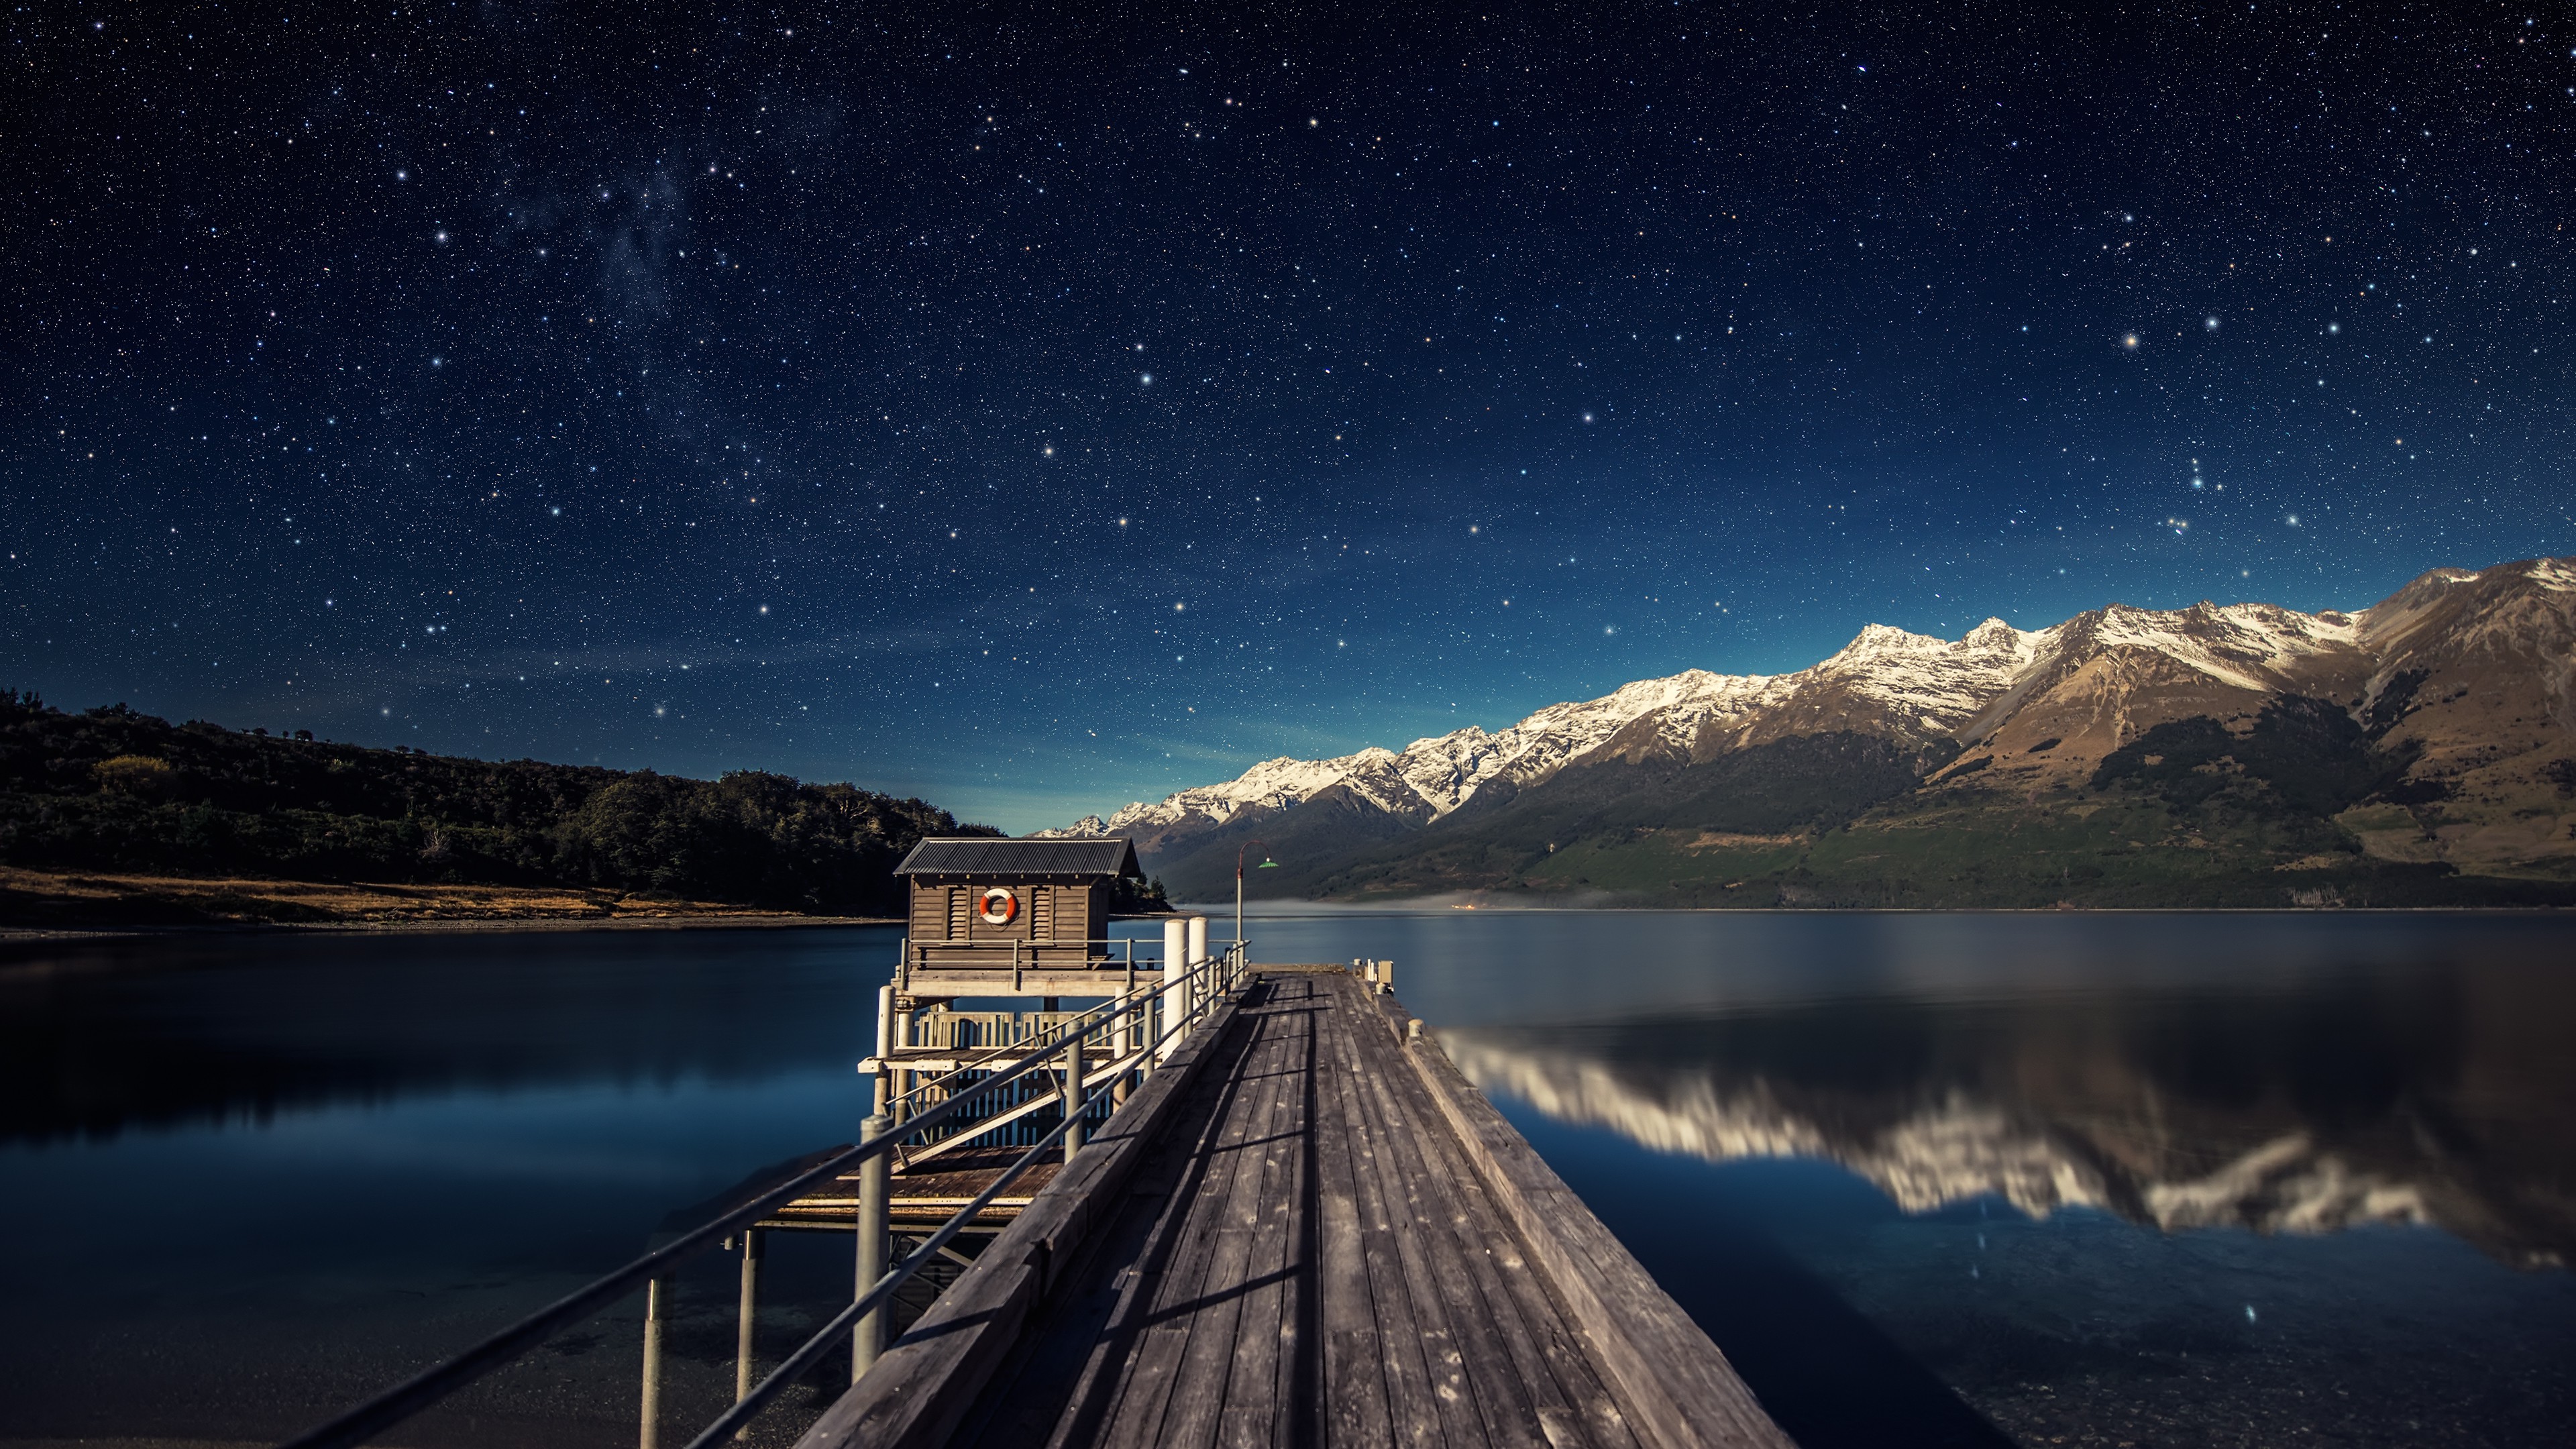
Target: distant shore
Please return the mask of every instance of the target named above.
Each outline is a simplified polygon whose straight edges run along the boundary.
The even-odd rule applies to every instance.
[[[611,889],[438,884],[344,883],[160,876],[109,872],[52,872],[0,867],[0,942],[86,939],[179,931],[265,929],[378,932],[462,932],[553,930],[825,927],[896,924],[891,918],[808,915],[708,902],[643,897]]]

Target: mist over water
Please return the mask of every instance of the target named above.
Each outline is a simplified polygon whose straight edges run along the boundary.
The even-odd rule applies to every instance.
[[[1393,958],[1399,996],[1724,1349],[1802,1444],[2558,1443],[2576,1414],[2576,1290],[2563,1263],[2576,1246],[2576,926],[2543,917],[1728,915],[1265,911],[1249,923],[1257,962]],[[867,1101],[857,1074],[896,935],[866,930],[388,937],[244,937],[36,951],[0,959],[1,1438],[275,1438],[396,1379],[635,1252],[672,1215],[791,1155],[851,1138]],[[632,1443],[638,1308],[628,1304],[420,1424],[417,1443]],[[731,1396],[731,1267],[712,1258],[682,1280],[672,1342],[672,1424]],[[846,1241],[787,1235],[773,1243],[763,1352],[781,1353],[849,1291]],[[827,1393],[815,1385],[768,1432],[788,1436]]]

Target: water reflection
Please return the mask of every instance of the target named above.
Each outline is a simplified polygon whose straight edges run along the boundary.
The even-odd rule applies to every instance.
[[[2168,1231],[2226,1226],[2281,1233],[2328,1233],[2362,1223],[2436,1224],[2497,1256],[2528,1267],[2561,1264],[2575,1248],[2576,1062],[2560,1032],[2576,1015],[2576,982],[2554,964],[2529,963],[2219,983],[2091,980],[2085,991],[1894,993],[1828,1002],[1797,997],[1562,1026],[1472,1025],[1442,1030],[1443,1043],[1472,1080],[1561,1121],[1605,1127],[1643,1146],[1713,1161],[1794,1157],[1828,1159],[1869,1180],[1907,1213],[1924,1213],[1992,1194],[2035,1218],[2079,1205]]]
[[[738,1084],[816,1069],[846,1072],[871,1040],[875,990],[891,968],[898,933],[890,929],[443,935],[220,936],[24,948],[0,960],[0,1142],[112,1138],[131,1129],[271,1120],[283,1113],[475,1092],[515,1093],[580,1085],[669,1086],[684,1080]]]
[[[1705,1327],[1808,1449],[1895,1444],[2293,1442],[2557,1445],[2576,1408],[2576,1274],[2514,1270],[2567,1256],[2576,1197],[2576,922],[2553,918],[1314,913],[1255,918],[1256,961],[1397,960],[1400,998],[1434,1026],[1552,1165]],[[190,939],[0,955],[0,1363],[0,1439],[272,1439],[415,1369],[623,1259],[667,1218],[772,1162],[851,1135],[868,1099],[850,1064],[864,1052],[893,931]],[[441,1421],[422,1421],[419,1443],[632,1444],[633,1304]],[[719,1407],[731,1394],[733,1283],[714,1260],[682,1285],[672,1402]],[[847,1301],[847,1246],[817,1241],[775,1247],[772,1342]]]
[[[2576,918],[2484,915],[1455,914],[1440,917],[1310,915],[1262,921],[1252,934],[1280,960],[1396,956],[1399,994],[1489,1086],[1506,1115],[1724,1350],[1776,1418],[1808,1449],[1917,1445],[2560,1445],[2576,1415],[2576,1274],[2532,1270],[2568,1253],[2576,1133]]]

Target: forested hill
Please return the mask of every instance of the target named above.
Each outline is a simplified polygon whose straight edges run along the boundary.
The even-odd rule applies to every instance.
[[[999,834],[920,801],[744,770],[710,781],[533,761],[493,762],[268,735],[194,721],[179,726],[117,705],[69,715],[13,690],[0,690],[0,864],[26,868],[307,880],[583,887],[821,914],[896,914],[901,894],[891,869],[924,834]]]

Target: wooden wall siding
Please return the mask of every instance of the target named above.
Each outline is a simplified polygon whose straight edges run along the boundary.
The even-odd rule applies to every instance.
[[[945,939],[949,928],[949,899],[946,889],[926,888],[916,884],[911,893],[909,931],[915,941],[932,941]]]
[[[986,922],[981,915],[981,898],[984,891],[1001,882],[969,883],[964,892],[967,902],[969,933],[973,940],[1000,943],[1029,939],[1031,915],[1029,897],[1033,887],[1019,882],[1006,883],[1020,898],[1018,911],[1009,923],[997,925]]]
[[[1007,947],[1012,941],[1059,945],[1064,951],[1107,936],[1104,888],[1094,883],[1039,883],[1016,881],[929,882],[918,878],[913,881],[909,915],[910,937],[916,945]],[[994,884],[1005,884],[1018,893],[1022,904],[1014,920],[1006,925],[992,925],[981,919],[981,894]]]

